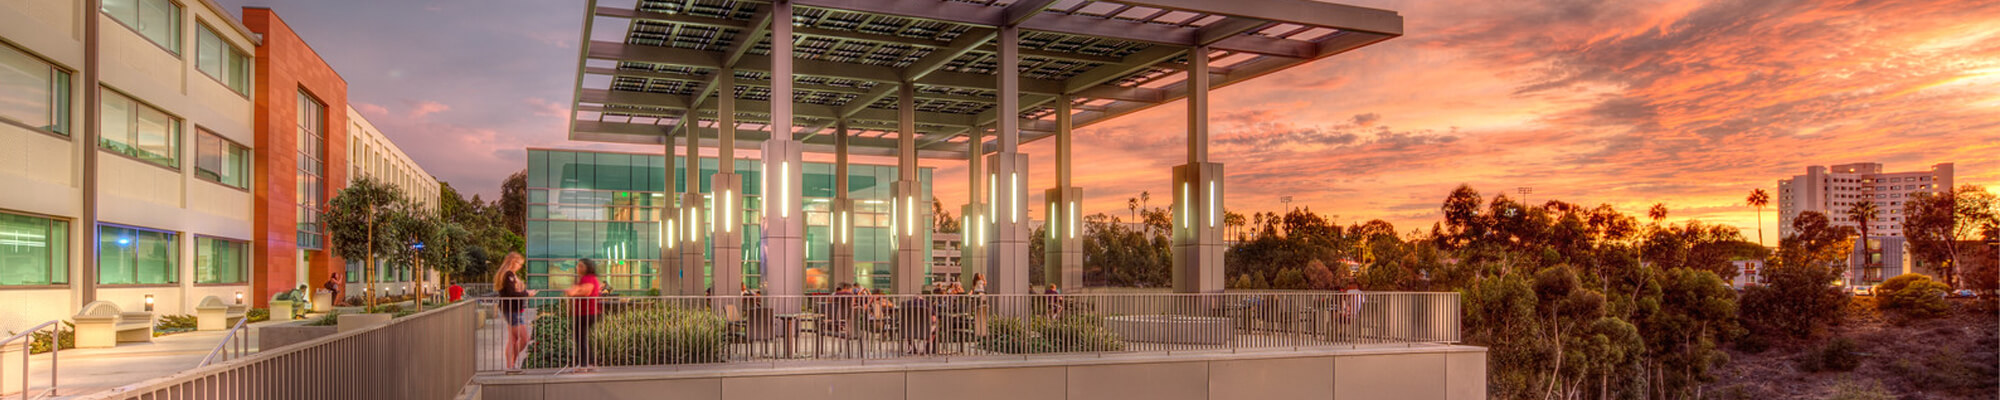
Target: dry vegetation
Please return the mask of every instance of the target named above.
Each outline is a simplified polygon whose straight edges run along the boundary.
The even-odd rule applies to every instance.
[[[1860,399],[1992,399],[2000,395],[2000,309],[1993,300],[1952,300],[1952,313],[1942,318],[1915,320],[1875,312],[1875,299],[1863,297],[1849,304],[1846,321],[1832,329],[1830,335],[1807,343],[1774,344],[1770,349],[1752,354],[1732,349],[1729,362],[1716,371],[1717,381],[1706,386],[1706,392],[1724,399],[1831,398]],[[1860,362],[1850,371],[1804,372],[1799,365],[1836,338],[1846,338],[1858,346],[1853,354]]]

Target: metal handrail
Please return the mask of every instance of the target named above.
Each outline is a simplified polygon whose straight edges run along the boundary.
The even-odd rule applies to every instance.
[[[25,331],[5,339],[0,339],[0,349],[4,347],[13,341],[32,337],[33,333],[37,332],[45,328],[51,328],[50,373],[50,386],[42,392],[33,394],[29,391],[31,375],[29,369],[32,350],[32,339],[22,341],[21,396],[23,400],[55,395],[57,389],[58,377],[57,368],[59,364],[58,359],[61,343],[61,329],[60,320],[52,320],[33,326]]]
[[[245,332],[250,319],[246,313],[225,335],[219,343],[202,360],[196,367],[205,367],[216,361],[223,361],[240,357],[248,352],[247,334],[238,337],[239,332]],[[229,345],[235,343],[234,350],[225,354],[225,350],[231,350]],[[222,359],[218,360],[217,355],[225,355]]]

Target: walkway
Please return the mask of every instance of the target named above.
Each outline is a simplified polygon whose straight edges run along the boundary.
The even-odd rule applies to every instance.
[[[197,331],[157,337],[150,343],[124,343],[112,348],[88,349],[70,349],[60,351],[58,392],[56,398],[71,398],[100,392],[173,374],[194,368],[221,340],[226,331]],[[31,390],[43,390],[49,380],[49,353],[32,356]],[[259,327],[285,322],[266,321],[250,324],[248,342],[251,352],[257,351],[256,338]]]

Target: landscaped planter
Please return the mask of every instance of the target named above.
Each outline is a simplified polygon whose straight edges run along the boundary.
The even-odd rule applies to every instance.
[[[312,340],[321,337],[337,333],[337,326],[306,326],[307,321],[297,321],[288,323],[267,325],[257,328],[258,351],[265,351],[293,344]]]
[[[361,329],[388,323],[393,318],[393,314],[381,313],[373,314],[342,314],[338,315],[337,332],[344,332]]]

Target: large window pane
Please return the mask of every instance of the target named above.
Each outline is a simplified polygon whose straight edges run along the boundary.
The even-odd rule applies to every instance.
[[[0,117],[59,133],[67,133],[68,99],[68,74],[37,58],[7,45],[0,44]]]
[[[323,243],[317,210],[321,208],[324,189],[324,141],[326,106],[307,93],[302,91],[297,94],[298,110],[297,132],[299,138],[297,180],[296,192],[299,206],[298,243],[301,248],[320,249]]]
[[[202,237],[196,239],[196,283],[212,284],[223,283],[244,283],[243,268],[247,254],[245,242]]]
[[[0,286],[67,284],[67,222],[23,215],[0,213]]]
[[[172,52],[179,53],[181,49],[179,42],[180,6],[169,0],[104,0],[101,11],[136,31],[141,35]]]
[[[250,152],[247,148],[228,141],[213,133],[201,130],[198,135],[196,173],[197,177],[237,188],[247,188],[249,174],[248,169]]]
[[[173,168],[179,168],[179,121],[163,112],[112,91],[103,90],[103,136],[99,144],[104,149]]]
[[[99,228],[99,284],[169,284],[178,282],[178,249],[174,233],[106,225]]]
[[[214,78],[241,94],[249,94],[250,81],[250,71],[252,64],[249,57],[206,26],[198,26],[197,48],[195,52],[197,69]]]

